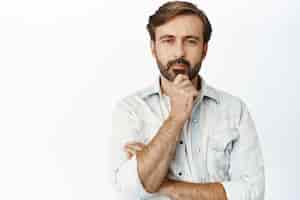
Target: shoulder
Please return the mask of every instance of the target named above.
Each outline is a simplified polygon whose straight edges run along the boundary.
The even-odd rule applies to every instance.
[[[208,86],[209,90],[211,90],[211,92],[215,94],[217,101],[217,106],[219,110],[230,114],[233,115],[240,115],[247,109],[246,106],[245,102],[239,97],[229,93],[220,89],[217,89],[211,86]]]
[[[121,110],[129,112],[134,112],[142,108],[145,104],[145,99],[150,96],[153,92],[153,85],[146,87],[138,90],[118,100],[117,101],[114,107],[114,110]]]

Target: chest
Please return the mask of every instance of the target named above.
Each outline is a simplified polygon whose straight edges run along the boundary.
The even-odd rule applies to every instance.
[[[231,153],[234,147],[234,143],[238,138],[238,133],[236,129],[238,121],[238,116],[228,112],[225,110],[219,107],[214,103],[209,101],[203,101],[202,103],[193,109],[192,115],[190,120],[186,122],[181,134],[180,140],[176,146],[176,153],[173,160],[171,162],[169,170],[169,178],[186,181],[195,182],[211,182],[229,180],[230,160]],[[149,108],[146,115],[144,114],[142,130],[144,142],[147,143],[154,137],[163,123],[168,111],[167,104],[164,112],[161,107],[160,109]]]

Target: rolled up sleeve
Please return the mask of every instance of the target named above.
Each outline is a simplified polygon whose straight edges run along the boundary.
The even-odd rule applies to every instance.
[[[225,190],[228,200],[263,200],[265,191],[265,181],[264,170],[263,157],[257,133],[255,128],[254,123],[247,108],[243,102],[242,105],[242,109],[239,126],[237,130],[239,131],[239,139],[235,143],[231,155],[229,174],[230,179],[229,181],[221,182]]]
[[[129,199],[136,199],[148,197],[153,196],[153,194],[146,192],[141,182],[138,174],[137,161],[136,157],[134,155],[131,159],[127,159],[124,147],[127,142],[144,142],[143,136],[141,132],[141,123],[133,109],[130,109],[129,105],[124,103],[118,103],[113,112],[112,119],[112,134],[110,148],[110,165],[111,171],[112,183],[117,192],[122,195],[123,200],[125,196]]]

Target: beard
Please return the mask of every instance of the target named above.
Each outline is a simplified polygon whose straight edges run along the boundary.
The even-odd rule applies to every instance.
[[[174,60],[169,61],[166,65],[163,65],[161,61],[157,58],[156,57],[156,61],[160,71],[161,75],[168,80],[172,82],[173,82],[177,75],[180,74],[184,74],[188,76],[189,80],[191,80],[192,81],[198,74],[201,68],[202,60],[202,59],[192,67],[190,63],[190,62],[183,58],[179,58]],[[173,66],[177,64],[184,65],[184,69],[174,69]]]

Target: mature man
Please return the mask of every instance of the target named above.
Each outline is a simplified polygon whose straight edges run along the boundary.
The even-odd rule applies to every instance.
[[[188,2],[174,1],[162,5],[149,19],[148,29],[151,39],[151,49],[160,71],[160,76],[154,85],[139,91],[123,99],[117,105],[113,113],[112,163],[114,184],[121,193],[131,199],[220,200],[256,200],[264,198],[264,170],[262,154],[254,125],[246,106],[241,100],[222,91],[210,87],[198,73],[206,55],[212,29],[209,21],[205,14],[194,5]]]

